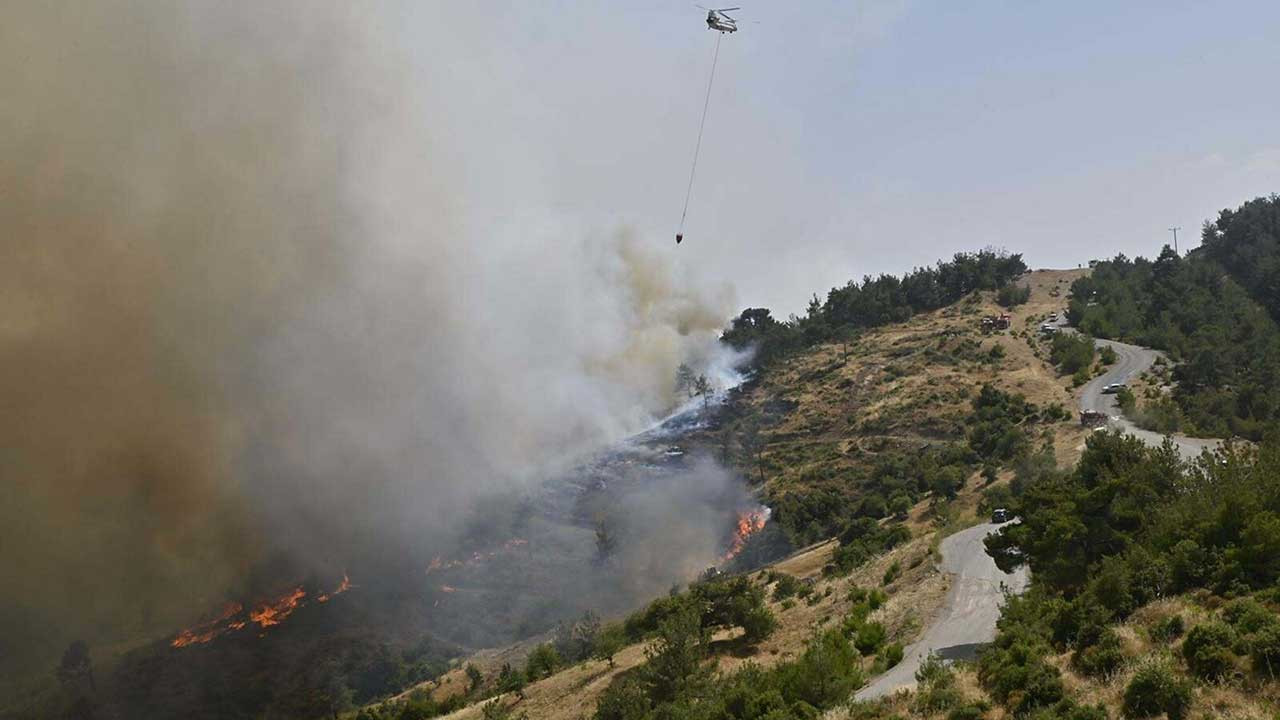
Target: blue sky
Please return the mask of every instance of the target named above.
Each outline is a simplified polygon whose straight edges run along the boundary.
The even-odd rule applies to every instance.
[[[1184,249],[1196,242],[1202,221],[1251,197],[1280,191],[1280,92],[1280,2],[864,2],[746,3],[741,33],[724,38],[686,234],[679,251],[671,241],[680,211],[715,34],[706,30],[699,8],[684,2],[563,2],[410,5],[400,17],[422,80],[433,84],[428,115],[440,124],[474,232],[499,232],[513,224],[544,228],[527,242],[554,244],[556,232],[608,233],[623,227],[656,245],[666,245],[697,282],[733,284],[741,304],[766,305],[783,314],[801,309],[808,295],[866,274],[901,271],[961,251],[993,245],[1024,253],[1032,267],[1066,267],[1119,253],[1154,254],[1178,224]]]

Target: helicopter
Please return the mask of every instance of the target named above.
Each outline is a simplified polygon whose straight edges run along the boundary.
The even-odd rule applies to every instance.
[[[706,22],[709,30],[719,30],[720,34],[717,38],[707,89],[707,93],[701,118],[685,200],[684,209],[681,216],[680,224],[675,237],[677,246],[683,241],[683,230],[693,187],[694,176],[711,96],[711,89],[714,78],[720,43],[725,33],[733,33],[738,30],[737,21],[727,13],[741,9],[737,7],[710,9],[698,5],[700,9],[707,10]]]
[[[708,9],[706,21],[709,29],[717,30],[723,33],[732,33],[737,31],[737,21],[728,14],[729,12],[739,10],[739,6],[730,8],[714,9]]]

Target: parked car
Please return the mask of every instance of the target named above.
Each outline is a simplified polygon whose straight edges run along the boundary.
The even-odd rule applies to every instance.
[[[1008,522],[1010,518],[1010,514],[1008,510],[1004,508],[998,508],[993,511],[991,519],[991,523],[1003,523]]]

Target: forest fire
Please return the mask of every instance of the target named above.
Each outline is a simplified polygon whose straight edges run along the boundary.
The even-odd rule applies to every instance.
[[[306,596],[305,590],[301,586],[275,600],[260,604],[249,614],[250,619],[264,628],[280,624],[295,610]]]
[[[251,622],[263,629],[281,624],[297,609],[306,605],[307,592],[301,585],[275,598],[257,603],[246,614],[244,605],[238,602],[229,602],[218,616],[213,619],[180,631],[170,643],[171,647],[178,648],[207,643],[229,632],[242,629]],[[320,604],[354,587],[345,572],[342,581],[332,592],[319,594],[315,599]]]
[[[194,644],[207,643],[228,630],[237,629],[244,626],[244,621],[232,621],[233,618],[241,613],[243,606],[236,602],[228,602],[221,614],[212,620],[181,631],[171,643],[172,647],[179,648]]]
[[[328,601],[332,597],[351,589],[352,585],[347,574],[344,572],[343,579],[338,588],[337,588],[331,593],[322,594],[317,597],[317,602],[324,603]]]
[[[443,570],[459,567],[470,567],[528,545],[528,540],[521,538],[511,538],[499,546],[486,552],[473,551],[469,557],[445,560],[440,556],[435,556],[429,564],[425,571],[427,575]]]
[[[752,510],[739,511],[734,533],[728,550],[722,559],[723,563],[731,560],[741,552],[749,538],[764,529],[771,514],[771,509],[766,506],[762,506]]]

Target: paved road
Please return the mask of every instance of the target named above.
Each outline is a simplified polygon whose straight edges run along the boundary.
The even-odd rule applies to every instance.
[[[1112,417],[1107,426],[1120,429],[1154,446],[1162,444],[1166,436],[1159,433],[1140,428],[1122,415],[1115,395],[1102,394],[1102,389],[1105,385],[1118,382],[1127,383],[1149,369],[1162,354],[1158,351],[1121,342],[1099,339],[1094,341],[1098,347],[1111,347],[1115,352],[1118,360],[1105,373],[1082,386],[1079,398],[1081,409],[1102,412]],[[1195,459],[1206,449],[1214,449],[1220,444],[1220,440],[1189,437],[1175,434],[1169,436],[1174,442],[1182,456],[1187,459]]]
[[[1025,589],[1029,578],[1025,567],[1011,574],[1003,573],[986,553],[983,538],[999,529],[1001,525],[986,523],[953,534],[941,541],[942,569],[952,575],[951,585],[943,605],[919,640],[906,648],[903,661],[875,679],[856,694],[858,700],[871,699],[891,694],[899,689],[916,687],[915,673],[928,654],[935,653],[948,660],[973,658],[978,648],[994,639],[1005,587],[1017,593]]]

